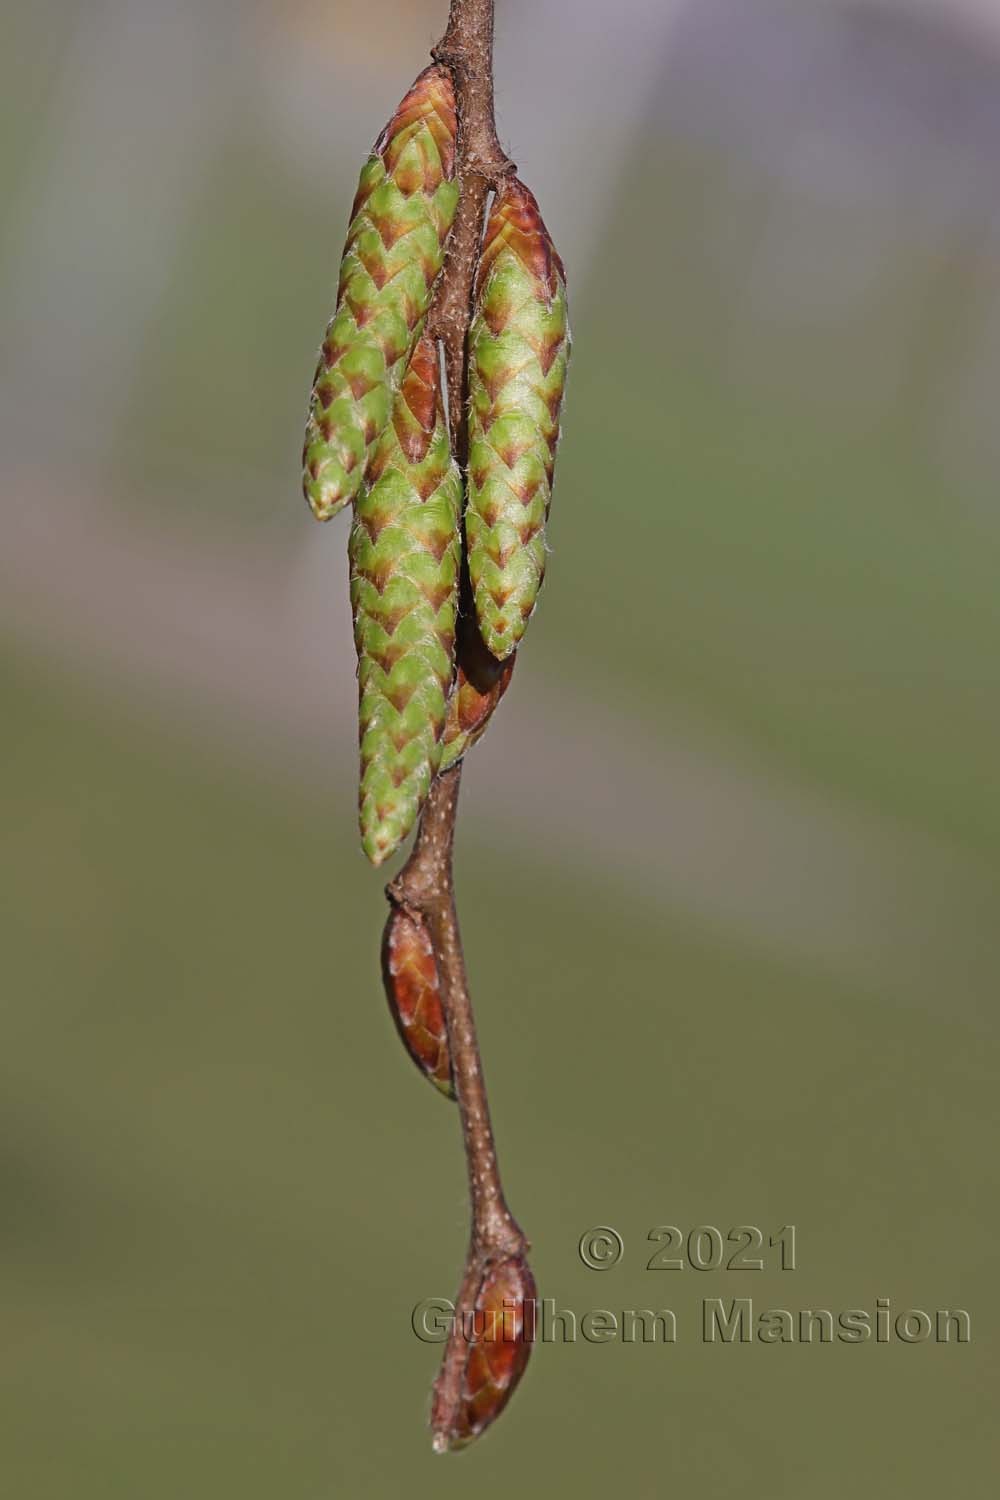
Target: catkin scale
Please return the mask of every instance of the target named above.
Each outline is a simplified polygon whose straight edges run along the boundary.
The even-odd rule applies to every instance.
[[[469,570],[477,620],[485,646],[499,661],[509,657],[524,634],[545,570],[545,525],[550,503],[560,415],[570,348],[564,271],[531,192],[514,177],[499,192],[488,221],[477,276],[474,313],[469,334],[469,427],[468,500],[465,519]]]
[[[420,337],[457,206],[459,189],[454,177],[456,121],[453,87],[448,69],[434,64],[420,75],[379,138],[361,173],[341,265],[336,310],[326,332],[313,384],[303,450],[303,484],[306,497],[317,519],[328,520],[359,494],[373,451],[390,418],[393,400],[411,351]]]

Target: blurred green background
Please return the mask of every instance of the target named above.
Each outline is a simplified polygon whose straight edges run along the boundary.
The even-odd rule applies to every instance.
[[[509,697],[466,769],[457,863],[462,921],[505,1179],[544,1295],[573,1310],[673,1307],[678,1344],[539,1346],[511,1408],[482,1442],[457,1458],[433,1458],[424,1421],[439,1353],[410,1332],[414,1303],[455,1292],[467,1233],[464,1172],[455,1113],[416,1076],[396,1041],[377,978],[383,884],[356,849],[353,661],[346,596],[346,521],[314,527],[297,492],[301,419],[358,163],[444,23],[444,3],[42,3],[5,20],[3,102],[2,693],[7,758],[2,915],[4,1045],[0,1051],[0,1441],[5,1484],[21,1497],[549,1494],[836,1496],[995,1494],[998,889],[1000,868],[997,376],[1000,372],[1000,34],[988,4],[625,3],[498,6],[501,133],[537,193],[569,266],[576,340],[545,591]],[[971,1344],[705,1347],[698,1333],[704,1296],[790,1307],[968,1308]],[[647,1272],[650,1228],[796,1224],[796,1272]],[[588,1272],[575,1250],[584,1230],[606,1223],[624,1236],[622,1264]]]

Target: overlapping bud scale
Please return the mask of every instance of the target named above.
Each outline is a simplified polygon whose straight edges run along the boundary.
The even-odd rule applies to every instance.
[[[434,64],[420,75],[379,138],[361,174],[341,266],[336,311],[328,327],[314,381],[304,445],[303,480],[306,497],[317,519],[328,520],[358,495],[375,446],[390,418],[394,397],[411,351],[421,334],[458,202],[458,185],[454,178],[456,120],[453,88],[448,68]]]
[[[479,628],[489,652],[501,661],[509,657],[524,633],[545,571],[545,521],[548,514],[570,344],[564,271],[531,192],[514,177],[500,191],[489,216],[477,278],[475,311],[469,337],[469,448],[466,529],[469,568]]]
[[[432,339],[425,337],[417,344],[394,404],[393,415],[371,458],[368,483],[357,498],[350,537],[351,597],[358,662],[361,757],[360,820],[363,848],[376,866],[392,853],[411,830],[439,766],[448,696],[452,684],[460,561],[461,475],[452,457],[442,408],[437,351]]]
[[[440,768],[441,772],[460,760],[485,732],[496,706],[506,691],[512,677],[516,655],[501,663],[487,651],[472,615],[461,613],[458,622],[457,669],[455,682],[448,704]]]
[[[382,948],[383,979],[390,1010],[403,1043],[417,1067],[446,1097],[454,1098],[449,1046],[440,992],[440,983],[431,941],[421,916],[393,905],[384,930]]]
[[[460,1449],[478,1437],[503,1411],[524,1372],[536,1334],[537,1294],[533,1277],[524,1255],[512,1255],[497,1262],[487,1269],[468,1325],[456,1333],[468,1343],[462,1378],[458,1412],[443,1411],[443,1391],[436,1387],[431,1416],[438,1451]]]

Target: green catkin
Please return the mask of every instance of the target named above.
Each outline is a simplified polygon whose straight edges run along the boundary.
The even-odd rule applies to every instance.
[[[408,360],[422,330],[457,205],[459,189],[454,177],[456,121],[453,89],[449,69],[435,64],[420,75],[382,134],[361,174],[341,266],[336,310],[326,332],[313,385],[303,451],[303,486],[316,519],[328,520],[357,496],[378,440],[389,422],[393,401]]]
[[[427,336],[416,346],[394,405],[393,416],[372,457],[367,485],[358,497],[350,537],[351,597],[358,662],[361,760],[360,823],[363,849],[376,866],[393,853],[411,830],[439,766],[448,699],[453,677],[461,545],[461,476],[451,454],[440,394],[437,350]]]
[[[476,303],[469,338],[469,451],[466,525],[469,571],[479,629],[488,651],[500,661],[509,657],[525,632],[545,570],[545,524],[549,509],[560,416],[570,348],[564,271],[531,193],[516,179],[510,179],[497,197],[488,222],[477,279]]]

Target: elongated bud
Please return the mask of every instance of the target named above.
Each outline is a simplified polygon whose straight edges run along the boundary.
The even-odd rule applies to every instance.
[[[449,1389],[447,1352],[435,1387],[431,1415],[434,1450],[441,1452],[461,1448],[477,1438],[501,1414],[524,1372],[535,1336],[537,1297],[534,1279],[525,1258],[519,1255],[501,1260],[486,1271],[467,1328],[458,1319],[449,1337],[449,1349],[453,1341],[464,1340],[465,1354],[458,1391]]]
[[[304,491],[316,518],[327,520],[358,495],[375,445],[389,421],[393,399],[414,344],[421,333],[458,201],[458,184],[453,180],[456,128],[453,88],[448,68],[434,64],[420,75],[374,146],[361,175],[341,267],[336,312],[327,329],[314,382],[304,444]]]
[[[394,905],[385,924],[382,947],[382,972],[390,1010],[403,1043],[418,1069],[447,1097],[455,1098],[446,1025],[441,1001],[439,979],[430,938],[421,919]]]
[[[469,568],[480,632],[490,652],[503,661],[523,637],[545,570],[545,521],[548,513],[570,345],[564,271],[531,192],[516,179],[509,179],[496,199],[487,226],[477,279],[476,304],[469,337],[470,437],[466,523]]]
[[[358,497],[349,543],[354,630],[358,659],[361,761],[360,822],[363,848],[375,866],[392,854],[412,828],[440,762],[447,701],[452,682],[460,559],[461,476],[451,454],[440,395],[437,350],[426,336],[417,344],[394,405],[393,417],[373,453],[368,484]]]
[[[463,614],[458,620],[457,670],[455,682],[448,704],[440,768],[441,772],[456,763],[484,734],[494,711],[512,679],[516,656],[512,655],[501,663],[488,652],[480,636],[474,618]]]

